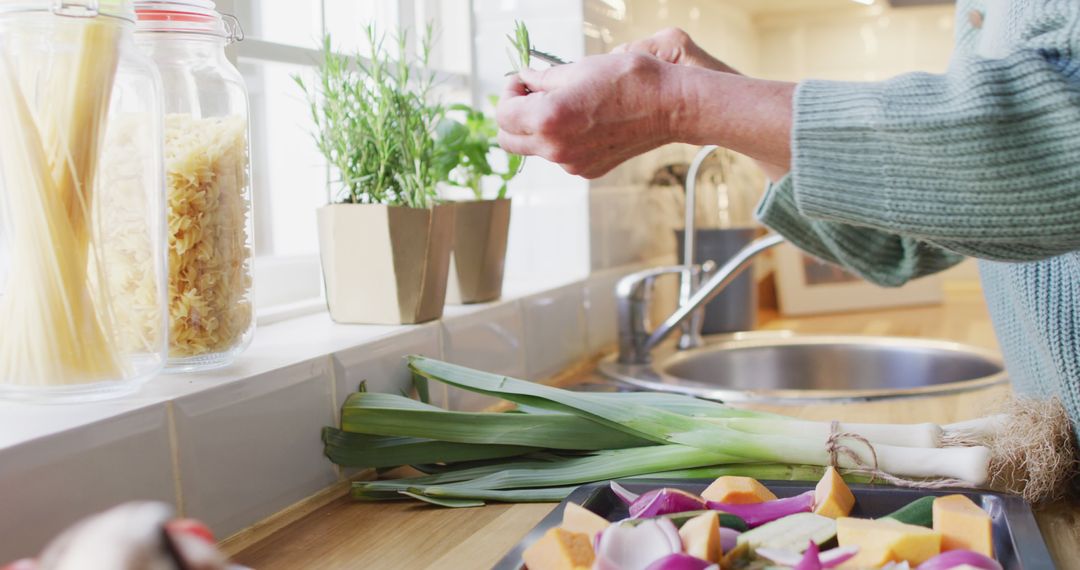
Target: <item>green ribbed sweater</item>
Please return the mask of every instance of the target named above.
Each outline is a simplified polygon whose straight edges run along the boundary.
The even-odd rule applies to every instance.
[[[910,74],[877,83],[805,81],[795,93],[791,175],[771,187],[759,207],[759,218],[799,247],[883,286],[898,286],[911,279],[948,268],[968,256],[978,258],[985,294],[1013,386],[1020,394],[1061,397],[1076,424],[1080,426],[1080,0],[991,0],[958,3],[957,50],[944,75]],[[985,14],[981,30],[971,24],[970,10]]]

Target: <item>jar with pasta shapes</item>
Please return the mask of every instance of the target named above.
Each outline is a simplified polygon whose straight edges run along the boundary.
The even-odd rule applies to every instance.
[[[254,332],[252,281],[253,231],[248,95],[241,74],[226,57],[225,46],[243,38],[237,19],[220,13],[210,0],[139,0],[134,3],[137,16],[136,42],[156,64],[165,89],[164,140],[167,202],[168,248],[169,371],[189,371],[229,365],[250,343]]]

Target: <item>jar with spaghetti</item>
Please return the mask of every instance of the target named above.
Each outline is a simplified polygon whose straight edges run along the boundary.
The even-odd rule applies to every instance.
[[[162,369],[166,358],[166,272],[162,145],[162,94],[155,66],[134,44],[135,16],[131,2],[122,0],[24,0],[0,3],[0,227],[0,398],[39,402],[72,402],[99,399],[131,392]]]
[[[224,47],[243,38],[236,19],[219,13],[210,0],[136,0],[135,7],[137,17],[136,42],[156,64],[164,86],[164,143],[168,213],[168,249],[169,371],[186,371],[226,366],[250,344],[254,329],[252,282],[252,203],[247,90],[239,72],[226,57]]]

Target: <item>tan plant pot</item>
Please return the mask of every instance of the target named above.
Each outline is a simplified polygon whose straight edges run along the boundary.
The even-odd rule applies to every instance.
[[[501,296],[511,210],[511,199],[497,199],[454,203],[456,211],[453,253],[451,257],[449,282],[447,289],[447,302],[451,304],[463,304],[493,301]]]
[[[442,314],[445,301],[450,252],[453,236],[455,208],[451,205],[439,205],[429,210],[364,204],[333,204],[318,209],[318,220],[321,260],[330,315],[335,322],[351,324],[412,324],[438,319]]]

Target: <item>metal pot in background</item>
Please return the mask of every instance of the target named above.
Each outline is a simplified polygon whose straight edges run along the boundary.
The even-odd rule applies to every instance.
[[[714,299],[706,305],[701,334],[717,334],[751,330],[756,327],[757,319],[758,296],[753,271],[745,271],[730,284]],[[693,263],[698,264],[711,260],[720,266],[757,237],[759,230],[755,227],[742,228],[696,230],[696,253]],[[682,253],[685,241],[685,231],[676,229],[680,264],[686,264]]]
[[[653,181],[662,180],[669,186],[676,181],[682,185],[684,217],[682,226],[695,228],[694,265],[712,261],[720,267],[759,234],[760,227],[755,220],[754,211],[765,186],[764,176],[750,158],[716,147],[705,147],[687,170],[680,165],[671,165],[658,172]],[[701,333],[706,334],[727,333],[754,329],[757,321],[757,290],[753,272],[748,270],[705,307]],[[680,264],[686,263],[685,231],[679,227],[675,232],[678,259]],[[694,204],[685,204],[688,196]]]

